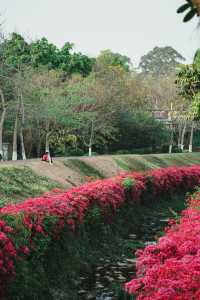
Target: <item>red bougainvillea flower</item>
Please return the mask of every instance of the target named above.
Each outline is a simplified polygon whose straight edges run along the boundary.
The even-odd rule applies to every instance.
[[[200,192],[189,199],[190,206],[185,210],[183,212],[179,224],[173,224],[168,228],[165,236],[159,239],[158,243],[152,246],[148,246],[143,250],[137,252],[138,259],[137,262],[137,278],[129,282],[125,285],[125,289],[128,293],[136,295],[138,300],[169,300],[176,299],[187,300],[191,299],[196,300],[200,299],[200,208]]]
[[[112,222],[116,212],[126,201],[126,191],[123,183],[126,178],[132,178],[133,183],[129,191],[132,199],[128,199],[130,205],[143,200],[147,201],[151,197],[155,201],[163,195],[189,191],[200,184],[200,165],[190,167],[172,167],[164,169],[158,169],[144,173],[127,173],[108,179],[91,182],[64,192],[56,189],[34,199],[28,199],[20,203],[7,205],[0,209],[0,298],[5,285],[15,274],[15,262],[25,258],[33,251],[46,251],[41,247],[37,247],[37,243],[44,239],[48,241],[59,238],[66,226],[75,231],[84,221],[85,216],[90,212],[93,207],[98,207],[106,221]],[[126,285],[126,291],[137,294],[139,299],[199,299],[200,293],[197,286],[200,281],[199,272],[200,239],[199,235],[200,231],[199,218],[200,196],[195,196],[199,199],[190,199],[190,208],[183,213],[180,225],[175,224],[167,230],[166,237],[160,239],[158,245],[148,247],[143,251],[138,251],[138,278],[132,281]]]

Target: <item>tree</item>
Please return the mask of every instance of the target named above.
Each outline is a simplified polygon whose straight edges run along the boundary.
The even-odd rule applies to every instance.
[[[59,51],[59,49],[53,44],[49,43],[47,39],[45,38],[40,39],[42,40],[38,40],[34,42],[32,42],[29,46],[30,50],[31,64],[34,68],[39,68],[37,67],[45,66],[49,69],[55,69],[59,67],[60,62],[58,57]],[[68,56],[64,57],[67,58],[67,57]]]
[[[105,51],[101,51],[100,55],[97,58],[97,62],[105,66],[110,66],[114,67],[118,66],[122,67],[125,71],[130,71],[132,67],[132,64],[130,58],[124,55],[122,55],[118,53],[114,53],[110,50],[103,50]]]
[[[81,116],[79,127],[77,133],[84,146],[87,147],[89,155],[90,157],[92,154],[92,149],[95,145],[96,149],[98,142],[105,146],[109,141],[113,140],[115,130],[113,125],[114,119],[115,114],[117,110],[117,106],[115,101],[110,101],[110,96],[109,91],[107,88],[100,79],[94,72],[90,76],[79,81],[72,85],[71,90],[73,93],[73,97],[80,99],[81,107],[80,105],[79,111],[82,111]],[[112,91],[112,84],[110,81],[110,90]]]
[[[36,153],[40,153],[41,145],[45,145],[45,150],[49,152],[53,145],[60,146],[72,141],[73,145],[80,129],[87,119],[88,110],[94,98],[90,98],[86,93],[90,79],[75,75],[69,79],[63,80],[63,72],[54,70],[38,69],[39,70],[30,69],[26,76],[26,87],[24,92],[26,96],[25,110],[27,117],[27,126],[32,123],[32,131],[34,131],[37,138],[37,147],[39,147]]]
[[[30,64],[31,60],[30,52],[30,48],[28,44],[22,36],[16,33],[12,33],[9,39],[4,38],[0,45],[1,61],[3,61],[5,65],[9,66],[13,71],[17,70],[19,66],[24,65]]]
[[[72,52],[73,48],[73,44],[67,42],[61,49],[57,48],[54,44],[47,42],[49,41],[45,38],[28,43],[21,35],[16,33],[12,33],[9,37],[5,39],[0,45],[1,49],[0,50],[3,56],[2,58],[6,64],[15,70],[18,69],[18,66],[30,66],[36,68],[45,67],[50,70],[61,70],[65,72],[65,75],[71,75],[74,73],[78,73],[84,76],[88,76],[91,71],[93,66],[96,60],[80,53]]]
[[[13,91],[14,83],[12,78],[13,72],[13,68],[7,65],[5,57],[5,52],[10,51],[9,47],[5,44],[5,38],[2,32],[0,32],[0,96],[1,102],[0,109],[1,113],[0,120],[0,153],[3,158],[3,143],[4,129],[6,118],[7,113],[12,101],[13,95]],[[14,53],[11,54],[13,62],[17,62],[19,64],[20,62],[17,57],[18,55],[18,50],[20,53],[21,45],[24,43],[16,36],[15,35],[16,40],[18,40],[19,44],[17,49],[17,47],[15,48],[16,52],[16,56],[15,58],[13,57]]]
[[[195,125],[195,121],[199,120],[200,116],[200,69],[199,50],[198,50],[195,55],[193,64],[189,65],[183,65],[178,69],[176,82],[178,85],[180,93],[183,98],[183,100],[189,102],[188,109],[188,111],[186,115],[186,120],[189,121],[191,129],[189,147],[189,152],[192,152],[193,137],[194,133]],[[186,128],[186,121],[185,123],[182,135],[182,150],[183,148],[183,141]]]
[[[6,111],[6,103],[3,90],[0,86],[0,91],[1,105],[1,109],[2,113],[1,111],[0,126],[0,154],[2,158],[3,156],[3,132],[5,119]]]
[[[183,56],[170,46],[166,46],[168,47],[156,47],[145,55],[141,57],[140,64],[139,62],[139,67],[143,73],[150,74],[155,75],[153,76],[158,76],[167,74],[173,71],[180,63],[180,61],[184,61],[185,60]]]
[[[124,111],[119,115],[118,120],[118,125],[117,127],[119,132],[118,134],[119,138],[114,144],[114,149],[127,150],[132,151],[133,149],[150,147],[154,150],[168,140],[168,133],[166,129],[163,124],[155,120],[148,112],[140,111],[132,112],[128,111]]]
[[[13,138],[12,142],[13,146],[12,156],[12,160],[17,160],[19,151],[18,150],[18,145],[20,142],[21,154],[22,160],[26,160],[25,142],[24,139],[24,131],[26,115],[24,94],[25,86],[24,87],[25,81],[25,76],[24,71],[26,70],[20,70],[20,67],[19,70],[15,72],[12,76],[13,90],[12,99],[9,101],[9,105],[7,109],[7,121],[11,122],[13,125]],[[19,138],[19,143],[18,142],[18,136]]]

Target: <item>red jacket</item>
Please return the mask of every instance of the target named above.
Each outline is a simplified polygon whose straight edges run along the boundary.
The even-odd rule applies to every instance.
[[[49,159],[49,155],[45,153],[42,157],[42,161],[47,161],[48,163]]]

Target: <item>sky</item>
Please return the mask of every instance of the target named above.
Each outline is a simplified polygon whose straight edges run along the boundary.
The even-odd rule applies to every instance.
[[[200,45],[200,28],[197,28],[198,21],[197,18],[186,24],[182,22],[183,15],[176,15],[176,10],[184,1],[178,0],[90,0],[0,0],[0,10],[1,18],[4,22],[3,28],[5,32],[9,33],[15,31],[22,34],[27,38],[33,40],[46,36],[48,40],[60,47],[67,41],[75,44],[75,50],[91,56],[97,56],[101,50],[110,49],[114,52],[116,52],[126,55],[131,58],[134,66],[138,64],[141,56],[145,54],[156,46],[171,46],[181,53],[187,60],[188,64],[192,61],[195,51]]]

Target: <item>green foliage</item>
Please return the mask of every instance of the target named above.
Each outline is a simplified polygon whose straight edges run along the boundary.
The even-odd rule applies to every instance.
[[[192,1],[193,0],[186,0],[186,3],[182,5],[177,9],[177,13],[185,13],[186,11],[186,14],[183,19],[183,22],[187,22],[191,20],[195,15],[200,15],[198,14],[198,10],[197,8]]]
[[[110,66],[115,67],[119,66],[126,71],[130,71],[132,64],[130,58],[127,57],[127,56],[119,54],[120,53],[114,53],[110,50],[103,50],[105,51],[101,51],[101,52],[97,59],[97,63],[99,63],[105,66]]]
[[[127,171],[131,171],[131,170],[128,164],[124,161],[118,157],[115,157],[113,158],[117,165],[118,166],[123,170]]]
[[[113,289],[115,294],[116,295],[118,300],[135,300],[135,296],[130,295],[125,292],[121,287],[121,284],[114,283],[113,285]]]
[[[199,85],[200,79],[200,73],[198,65],[194,64],[192,65],[183,65],[178,67],[180,68],[177,68],[177,78],[176,83],[178,84],[180,91],[181,95],[186,98],[187,97],[189,97],[190,101],[191,101],[195,94],[199,91],[200,87],[200,83]]]
[[[68,146],[68,145],[66,146],[63,144],[59,145],[57,145],[54,151],[55,156],[69,156],[67,157],[73,156],[71,157],[76,156],[84,156],[85,153],[84,150],[81,149],[77,147]]]
[[[177,76],[176,83],[178,86],[180,94],[186,102],[189,100],[190,104],[190,109],[188,115],[189,118],[198,120],[200,115],[200,61],[199,56],[200,58],[199,50],[197,50],[195,55],[193,64],[189,65],[184,65],[180,66],[177,70]]]
[[[132,149],[152,147],[155,152],[156,147],[160,147],[162,144],[168,140],[168,132],[166,128],[165,128],[163,124],[157,121],[147,113],[143,112],[134,113],[128,112],[124,112],[120,114],[118,123],[117,127],[119,128],[119,134],[117,142],[114,143],[112,150],[118,149],[123,150],[129,150],[132,154]]]
[[[95,62],[95,59],[82,54],[83,53],[71,53],[73,48],[73,44],[67,42],[60,50],[53,44],[49,43],[47,39],[45,38],[29,43],[25,41],[25,40],[21,35],[16,33],[12,33],[9,38],[5,39],[0,45],[0,60],[9,66],[14,70],[16,70],[20,67],[29,65],[35,68],[45,67],[50,70],[60,70],[64,71],[68,75],[78,73],[84,76],[89,75]]]
[[[36,175],[31,169],[27,167],[21,168],[5,167],[1,167],[0,170],[0,207],[7,203],[15,203],[20,201],[28,197],[33,197],[50,190],[56,187],[61,187],[60,184],[56,183],[45,177]]]
[[[96,61],[80,53],[74,53],[72,44],[68,42],[60,49],[44,38],[28,43],[21,35],[14,33],[0,42],[0,62],[2,66],[0,73],[0,86],[5,96],[6,117],[4,124],[4,140],[11,144],[13,140],[13,132],[15,117],[18,117],[18,133],[23,131],[25,148],[28,157],[40,156],[44,151],[45,143],[49,142],[51,154],[62,155],[81,155],[87,152],[89,147],[94,152],[101,154],[114,152],[119,150],[131,152],[134,148],[134,153],[144,153],[138,148],[151,148],[153,152],[168,142],[168,133],[162,125],[154,120],[147,112],[155,108],[155,102],[159,109],[169,109],[170,102],[176,102],[178,98],[174,86],[173,74],[169,73],[183,57],[176,51],[170,47],[161,48],[157,47],[152,51],[142,58],[140,66],[144,73],[137,74],[132,68],[131,62],[128,57],[108,50],[102,51]],[[24,100],[18,108],[17,101],[20,99]],[[18,143],[18,152],[21,152],[19,141]],[[165,75],[156,77],[159,72]],[[0,114],[3,109],[0,105]]]
[[[1,43],[0,44],[0,61],[10,67],[12,71],[16,71],[19,67],[20,66],[25,64],[26,65],[31,63],[30,49],[28,44],[21,35],[20,35],[16,33],[12,33],[10,37],[10,39],[7,39]]]
[[[200,69],[200,49],[196,49],[198,50],[196,51],[194,56],[193,63],[196,67],[196,68]]]
[[[74,169],[80,173],[82,175],[87,176],[89,177],[98,179],[99,178],[104,178],[104,175],[98,170],[93,166],[80,159],[75,159],[76,158],[72,159],[67,159],[69,160],[65,161],[65,165]]]
[[[125,178],[123,182],[123,187],[124,185],[125,190],[131,190],[135,182],[136,181],[132,178],[129,177]]]
[[[135,155],[120,155],[112,156],[114,160],[121,169],[127,171],[145,171],[150,169],[163,167],[167,167],[175,165],[179,166],[199,164],[200,162],[200,157],[199,152],[195,153],[181,153],[167,154]]]
[[[140,62],[139,67],[142,71],[142,72],[147,74],[149,73],[157,76],[164,75],[167,73],[169,73],[173,70],[174,70],[176,66],[180,64],[180,62],[185,60],[185,58],[179,53],[174,49],[172,47],[166,46],[168,47],[156,47],[141,58]]]

